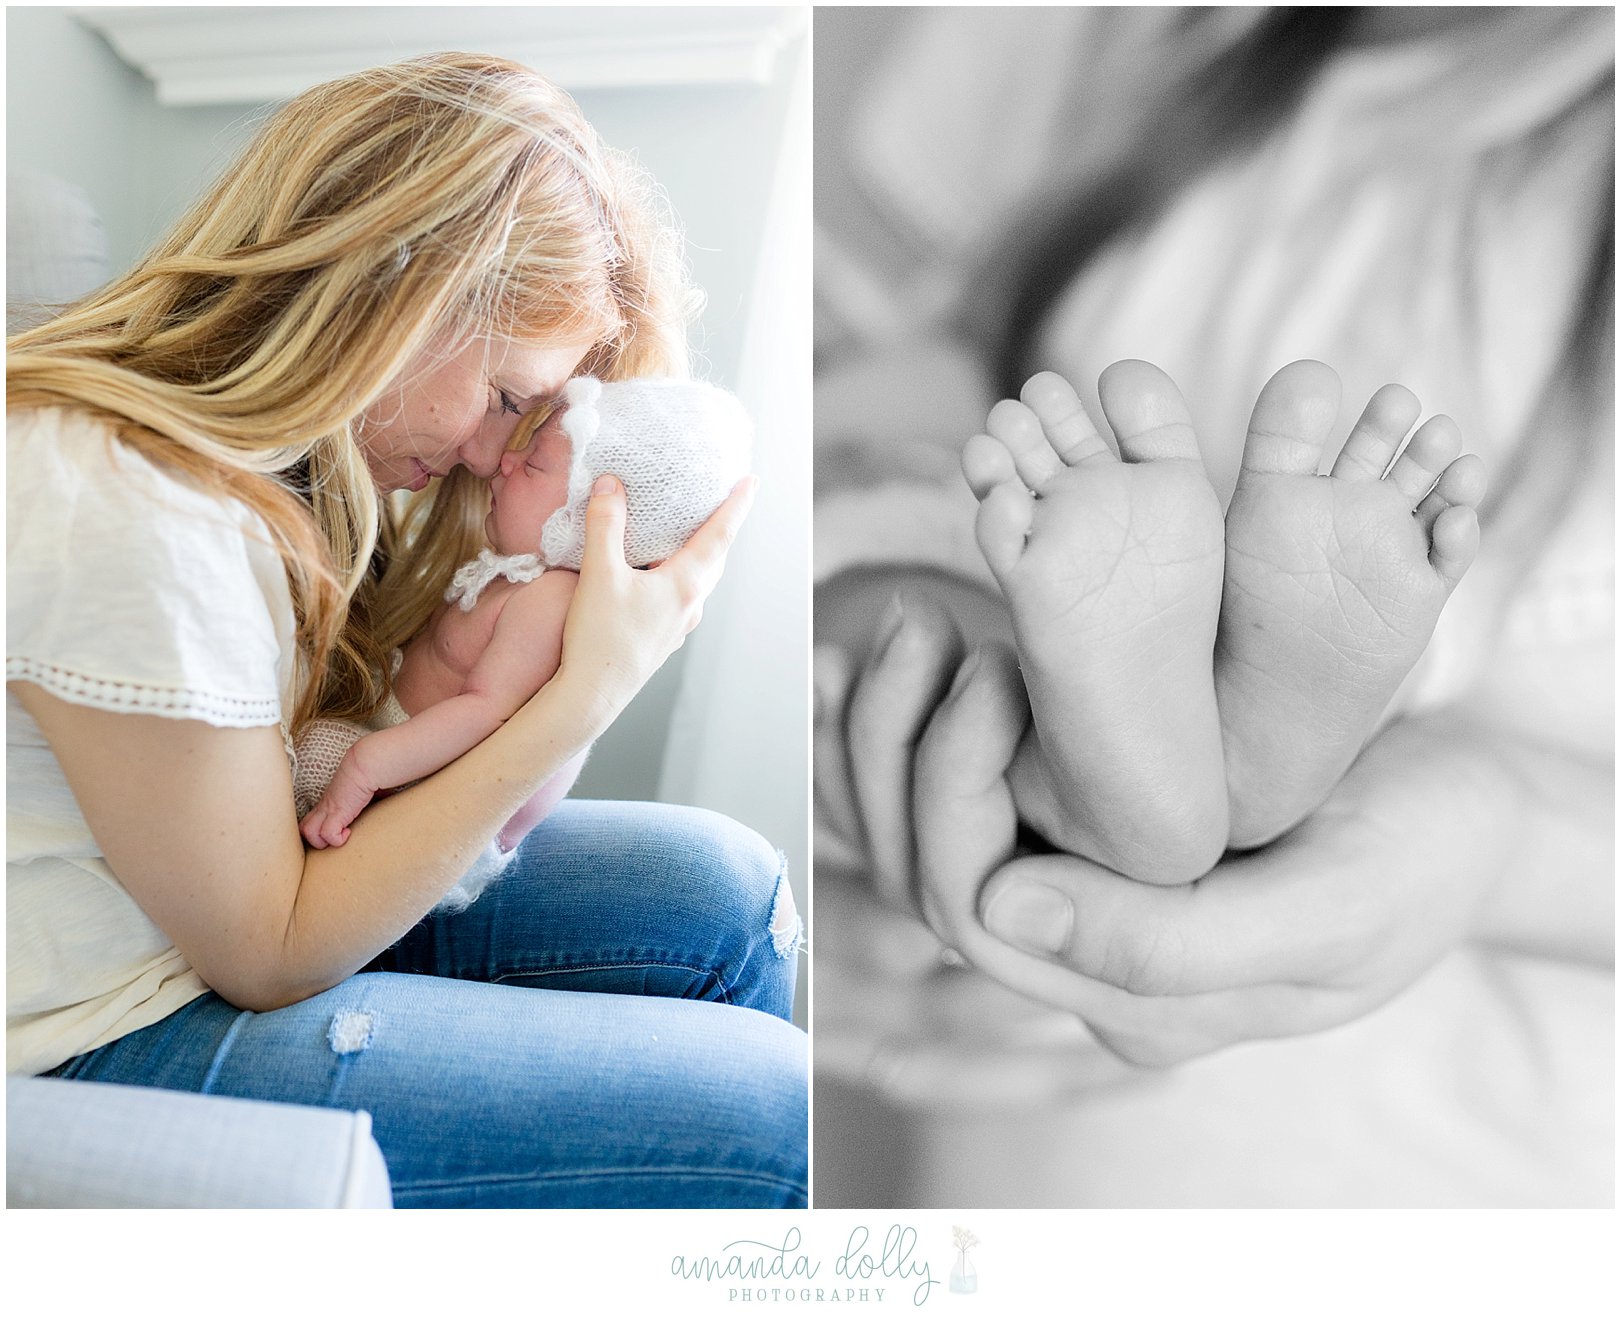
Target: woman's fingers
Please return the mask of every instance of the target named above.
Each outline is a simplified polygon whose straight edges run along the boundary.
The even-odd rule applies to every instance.
[[[597,479],[587,504],[583,540],[582,575],[624,565],[624,542],[626,515],[625,489],[615,476],[605,475]]]
[[[720,577],[727,551],[752,501],[755,478],[745,478],[684,548],[656,571],[632,572],[624,559],[626,508],[624,488],[617,478],[607,474],[597,481],[586,511],[583,557],[579,581],[565,622],[563,655],[556,679],[575,685],[602,731],[699,622],[704,601]]]
[[[879,904],[864,873],[831,865],[817,858],[817,927],[829,973],[817,982],[817,1074],[841,1079],[863,1089],[877,1089],[893,1102],[930,1108],[1011,1107],[1038,1105],[1137,1074],[1093,1038],[1076,1016],[1036,1002],[961,964],[949,965],[935,936],[919,921]]]
[[[987,646],[977,662],[963,664],[960,683],[932,718],[918,751],[915,794],[922,905],[937,934],[971,964],[1019,996],[1082,1019],[1113,1056],[1137,1065],[1160,1066],[1183,1061],[1255,1034],[1281,1033],[1298,995],[1291,987],[1270,986],[1183,997],[1147,997],[1083,974],[1048,955],[1034,955],[1004,941],[981,924],[982,893],[994,877],[1030,861],[1008,861],[1015,848],[1017,820],[1006,778],[1029,716],[1014,657],[999,647]],[[1080,1046],[1081,1041],[1048,1039],[1044,1049],[1031,1040],[1004,1051],[997,1064],[1017,1072],[1026,1084],[1057,1096],[1089,1089],[1118,1074],[1118,1064]],[[941,1054],[914,1047],[883,1081],[890,1089],[932,1083]],[[1071,907],[1048,911],[1066,940],[1073,937],[1078,912]],[[1124,884],[1133,884],[1088,862],[1070,858],[1075,865]],[[1056,942],[1043,922],[1042,935]]]
[[[725,500],[699,529],[690,537],[685,545],[661,564],[657,571],[664,573],[678,571],[687,575],[700,600],[707,598],[721,579],[727,555],[752,507],[759,478],[751,474],[740,480]]]
[[[1037,1001],[1076,1015],[1088,1025],[1096,1039],[1125,1061],[1142,1066],[1160,1067],[1181,1063],[1245,1040],[1287,1035],[1321,1027],[1334,1010],[1330,995],[1291,983],[1258,984],[1191,994],[1142,994],[1082,973],[1070,966],[1024,951],[981,929],[978,938],[967,940],[973,965],[1006,986]]]
[[[1013,855],[1019,822],[1006,776],[1029,719],[1027,700],[1014,656],[1003,646],[988,643],[970,654],[956,672],[949,694],[932,716],[916,755],[913,801],[917,830],[921,904],[925,917],[940,938],[972,959],[972,948],[960,946],[983,935],[977,916],[977,894],[985,879]]]
[[[753,503],[759,479],[751,474],[741,480],[704,524],[696,530],[683,547],[644,576],[679,582],[681,593],[692,609],[689,628],[696,625],[700,606],[720,581],[729,551]],[[626,504],[624,488],[615,476],[599,477],[586,510],[582,575],[616,566],[623,571]]]
[[[846,713],[853,674],[849,653],[841,647],[820,644],[813,650],[813,681],[814,693],[813,742],[814,790],[818,824],[854,847],[859,847],[861,835],[845,734]]]
[[[1297,1030],[1303,995],[1292,986],[1227,980],[1223,973],[1250,969],[1244,958],[1264,936],[1228,928],[1260,910],[1258,902],[1218,903],[1218,933],[1234,936],[1205,948],[1193,941],[1192,903],[1198,890],[1139,885],[1080,857],[1049,857],[1013,859],[1018,822],[1007,778],[1029,715],[1014,656],[998,646],[988,646],[962,665],[952,692],[935,712],[917,750],[914,798],[922,906],[937,935],[971,963],[1013,991],[1083,1019],[1102,1043],[1126,1061],[1152,1066],[1180,1062],[1242,1039]],[[997,896],[1026,901],[1015,924],[1011,906],[997,912],[995,926],[981,923]],[[1175,944],[1185,938],[1196,951],[1185,959]],[[1287,944],[1290,931],[1273,928],[1270,939]],[[1016,945],[994,931],[1011,929],[1022,942]],[[1211,986],[1212,993],[1186,992],[1195,982]],[[1049,1083],[1063,1085],[1062,1062]]]
[[[1040,1108],[1103,1087],[1142,1079],[1143,1073],[1097,1041],[1076,1016],[1037,1005],[971,970],[961,969],[911,984],[868,987],[862,995],[818,1004],[816,1059],[817,1073],[877,1091],[894,1104],[933,1110]]]
[[[1311,858],[1292,859],[1287,843],[1280,851],[1226,861],[1206,878],[1181,887],[1139,884],[1087,860],[1059,854],[1021,858],[1002,869],[980,894],[981,919],[992,934],[1020,951],[1140,996],[1189,995],[1309,977],[1318,944],[1316,932],[1323,920],[1322,885],[1308,876]]]
[[[846,737],[854,789],[876,890],[891,905],[915,910],[912,805],[912,772],[917,743],[929,716],[944,695],[961,653],[961,642],[955,625],[938,605],[920,595],[896,596],[880,626],[874,649],[850,699]]]

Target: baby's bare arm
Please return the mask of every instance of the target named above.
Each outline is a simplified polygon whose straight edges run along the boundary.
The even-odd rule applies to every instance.
[[[554,570],[515,591],[501,613],[489,643],[459,694],[419,712],[403,724],[373,733],[358,741],[346,757],[362,780],[376,792],[415,781],[442,768],[485,739],[554,676],[560,659],[563,627],[578,578],[573,572]]]

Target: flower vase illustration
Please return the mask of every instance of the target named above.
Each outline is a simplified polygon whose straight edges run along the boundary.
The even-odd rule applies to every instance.
[[[977,1293],[978,1282],[977,1272],[969,1257],[969,1251],[980,1242],[973,1233],[964,1227],[953,1227],[953,1240],[957,1250],[956,1258],[951,1271],[949,1286],[952,1293]]]

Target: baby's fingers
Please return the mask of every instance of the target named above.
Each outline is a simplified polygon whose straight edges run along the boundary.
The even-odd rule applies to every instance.
[[[306,844],[313,849],[320,850],[325,848],[326,844],[321,832],[319,818],[313,810],[300,823],[300,832]]]
[[[316,850],[343,845],[347,841],[350,831],[331,810],[318,804],[304,818],[300,825],[300,831],[307,844]]]

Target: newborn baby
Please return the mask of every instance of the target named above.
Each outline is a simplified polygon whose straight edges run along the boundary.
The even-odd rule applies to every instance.
[[[485,529],[491,546],[456,573],[444,604],[397,658],[392,694],[367,729],[337,720],[313,720],[296,741],[295,791],[304,839],[313,848],[343,845],[351,824],[377,793],[413,783],[450,763],[493,732],[555,674],[561,657],[563,627],[583,557],[586,507],[596,478],[610,473],[622,481],[627,497],[626,560],[638,567],[660,562],[681,547],[748,471],[752,425],[734,396],[704,383],[662,379],[609,382],[583,376],[569,381],[558,405],[541,420],[525,447],[504,454],[500,472],[490,483],[492,502]],[[479,863],[439,905],[452,910],[467,906],[503,866],[521,840],[554,806],[570,780],[560,773],[511,818]]]

